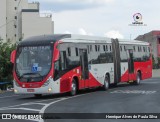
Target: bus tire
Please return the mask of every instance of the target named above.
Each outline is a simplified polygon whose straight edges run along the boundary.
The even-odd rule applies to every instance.
[[[72,96],[76,95],[77,91],[77,87],[76,80],[74,78],[72,81],[70,94]]]
[[[134,81],[135,86],[136,85],[139,85],[141,80],[141,76],[140,72],[137,72],[136,81]]]
[[[41,98],[42,96],[42,94],[35,94],[33,95],[37,98]]]
[[[103,90],[106,91],[109,89],[109,84],[110,82],[109,77],[110,76],[106,75],[104,81]]]

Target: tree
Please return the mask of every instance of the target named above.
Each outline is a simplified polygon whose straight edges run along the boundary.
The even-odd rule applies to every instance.
[[[158,65],[159,69],[160,67],[160,57],[157,57]]]
[[[155,59],[153,53],[152,56],[152,66],[154,70],[156,67]]]
[[[14,44],[9,43],[11,42],[4,42],[0,41],[0,81],[5,80],[3,79],[12,80],[12,69],[13,67],[11,62],[10,61],[10,55],[12,51],[16,48],[16,45]]]

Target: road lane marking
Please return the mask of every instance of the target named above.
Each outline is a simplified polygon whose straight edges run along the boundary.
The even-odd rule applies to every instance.
[[[22,110],[34,111],[39,112],[40,110],[41,109],[36,109],[24,108],[7,108],[5,109],[6,108],[0,110],[10,110],[14,109],[12,110],[16,109],[17,111],[17,109]]]
[[[10,96],[0,97],[0,100],[2,98],[6,98],[10,97],[21,96],[19,95],[14,95]]]
[[[9,106],[5,107],[1,107],[0,110],[2,109],[6,109],[11,107],[15,107],[22,106],[27,104],[28,105],[32,105],[33,102],[27,102],[29,103],[25,103],[17,105]],[[48,99],[50,100],[46,100],[34,101],[35,103],[38,102],[36,103],[40,102],[51,101],[52,100],[53,102],[53,99]]]
[[[118,93],[127,94],[146,94],[144,95],[153,94],[157,92],[158,91],[152,91],[138,90],[116,90],[109,93],[116,93],[120,94]]]
[[[27,103],[22,105],[31,105],[35,104],[42,105],[48,105],[45,103]]]
[[[49,106],[59,102],[73,98],[75,98],[81,96],[87,95],[90,94],[94,94],[92,93],[85,93],[87,94],[83,94],[70,97],[60,99],[56,101],[54,101],[50,103],[49,103],[42,108],[39,113],[40,114],[44,114],[44,112]],[[44,122],[43,118],[42,120],[38,121],[40,122]]]
[[[142,82],[142,84],[160,84],[160,82],[149,82],[145,81],[147,82]]]
[[[35,111],[39,112],[40,110],[41,109],[37,109],[25,108],[17,108],[19,109],[31,111]]]

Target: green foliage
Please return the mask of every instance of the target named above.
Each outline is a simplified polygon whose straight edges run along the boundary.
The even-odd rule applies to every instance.
[[[152,55],[152,62],[153,68],[154,68],[156,64],[155,63],[155,59],[153,53]]]
[[[16,48],[16,47],[15,43],[14,45],[9,42],[6,42],[4,43],[0,41],[0,81],[3,81],[4,79],[8,80],[12,80],[12,69],[13,67],[11,62],[10,61],[10,55],[12,51]]]
[[[157,57],[158,65],[160,65],[160,57]]]
[[[159,68],[160,66],[160,57],[157,57],[157,59],[158,63],[157,64]]]

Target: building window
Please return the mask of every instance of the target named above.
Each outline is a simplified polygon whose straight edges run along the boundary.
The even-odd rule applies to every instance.
[[[17,7],[15,7],[15,10],[17,10]]]
[[[15,28],[18,28],[16,27],[18,26],[14,25]]]
[[[15,19],[17,19],[17,16],[15,16]]]
[[[17,36],[15,33],[15,38]]]

